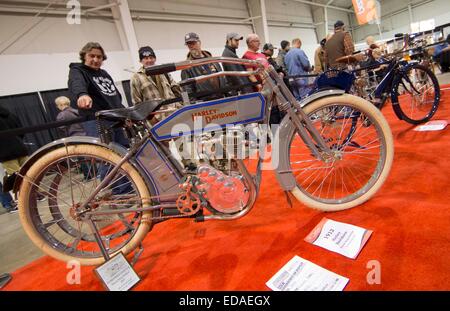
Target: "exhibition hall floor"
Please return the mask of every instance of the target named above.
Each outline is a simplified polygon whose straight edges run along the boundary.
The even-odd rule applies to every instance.
[[[350,210],[332,213],[324,213],[310,209],[297,202],[290,209],[272,171],[264,171],[262,186],[256,205],[248,215],[236,221],[211,221],[197,224],[188,219],[172,220],[156,225],[144,241],[144,251],[135,268],[141,280],[134,290],[270,290],[265,284],[284,264],[297,255],[351,280],[344,290],[450,290],[450,204],[450,168],[449,164],[450,144],[450,126],[441,131],[425,132],[414,131],[414,126],[397,119],[389,105],[382,109],[393,131],[395,147],[394,163],[389,177],[379,192],[369,202]],[[3,290],[103,290],[102,285],[93,272],[93,267],[81,267],[81,284],[69,285],[65,278],[71,270],[66,264],[44,256],[12,272],[13,279]],[[303,240],[323,217],[373,230],[373,234],[357,258],[353,260],[308,243]],[[450,90],[443,90],[441,103],[434,120],[450,120]],[[368,284],[367,279],[373,268],[374,259],[378,262],[381,271],[379,284]],[[1,252],[15,252],[14,246],[7,249],[2,247]]]

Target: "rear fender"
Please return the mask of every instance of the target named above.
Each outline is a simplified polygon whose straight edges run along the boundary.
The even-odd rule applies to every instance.
[[[63,146],[68,146],[76,144],[85,144],[101,146],[111,150],[123,157],[126,153],[127,149],[120,145],[115,143],[106,144],[101,142],[99,138],[84,136],[75,136],[71,137],[60,139],[48,144],[43,146],[32,154],[22,166],[20,169],[18,174],[16,174],[12,189],[16,194],[19,189],[23,179],[27,172],[34,163],[45,154],[53,150]],[[131,161],[129,162],[138,170],[145,179],[145,175],[140,167]],[[152,185],[147,181],[146,179],[147,185]]]

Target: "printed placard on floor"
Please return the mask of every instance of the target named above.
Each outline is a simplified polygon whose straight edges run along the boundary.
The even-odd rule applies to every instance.
[[[447,126],[448,122],[445,120],[432,120],[434,121],[430,121],[422,125],[420,125],[414,128],[414,131],[438,131],[442,130]]]
[[[110,291],[128,291],[140,281],[139,277],[122,253],[119,253],[103,264],[95,269],[94,271],[100,279],[105,287]]]
[[[308,242],[326,249],[340,254],[349,258],[355,259],[367,242],[373,231],[349,224],[339,222],[325,218],[323,218],[304,240]]]
[[[274,291],[342,291],[350,280],[335,273],[325,269],[309,261],[298,256],[294,256],[291,260],[278,271],[266,284],[271,289]]]

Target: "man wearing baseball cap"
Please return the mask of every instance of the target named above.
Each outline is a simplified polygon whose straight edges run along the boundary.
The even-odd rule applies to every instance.
[[[225,57],[235,58],[239,58],[235,51],[239,48],[240,41],[243,40],[243,36],[242,36],[237,33],[233,32],[226,35],[226,44],[222,56]],[[242,88],[238,92],[244,93],[251,92],[252,88],[249,86],[244,86],[245,85],[251,83],[248,77],[232,76],[227,76],[227,82],[233,86],[243,86]],[[246,71],[246,69],[243,65],[235,64],[223,63],[223,67],[224,71]]]
[[[278,49],[275,47],[270,43],[266,43],[263,47],[262,52],[267,58],[268,63],[273,66],[276,71],[280,74],[280,76],[284,77],[285,73],[282,68],[278,65],[276,61],[273,57],[274,53],[274,49]]]
[[[184,86],[184,88],[190,96],[202,100],[210,100],[223,97],[219,92],[211,94],[211,93],[226,86],[226,81],[224,77],[218,77],[205,80],[201,82]],[[193,60],[212,57],[211,53],[202,49],[199,35],[195,33],[191,32],[184,36],[185,45],[188,47],[189,51],[187,55],[187,60]],[[199,76],[213,74],[222,71],[220,64],[216,63],[210,63],[204,65],[192,67],[181,72],[181,76],[182,80]],[[195,95],[199,93],[209,93],[206,95]]]
[[[145,68],[154,65],[156,61],[156,55],[153,49],[147,45],[139,49],[139,58],[142,66],[132,77],[130,82],[131,86],[131,91],[132,101],[134,105],[150,100],[165,99],[163,100],[179,97],[181,96],[181,88],[172,78],[169,74],[164,74],[147,76],[145,72]],[[174,110],[180,107],[181,104],[164,105],[164,110]],[[171,113],[167,113],[165,114],[156,114],[155,119],[159,121]]]
[[[337,59],[344,56],[351,55],[354,51],[354,44],[350,33],[346,32],[344,22],[338,20],[334,25],[334,32],[333,36],[326,41],[325,48],[324,58],[328,68],[342,68],[346,64],[340,64],[336,62],[336,58]]]

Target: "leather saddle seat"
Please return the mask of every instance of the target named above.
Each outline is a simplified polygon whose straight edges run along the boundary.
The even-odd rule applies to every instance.
[[[96,117],[104,120],[115,121],[123,121],[127,119],[134,121],[142,121],[148,119],[151,114],[155,111],[160,108],[160,104],[165,100],[151,100],[143,102],[131,107],[114,109],[108,110],[104,110],[96,112]]]

